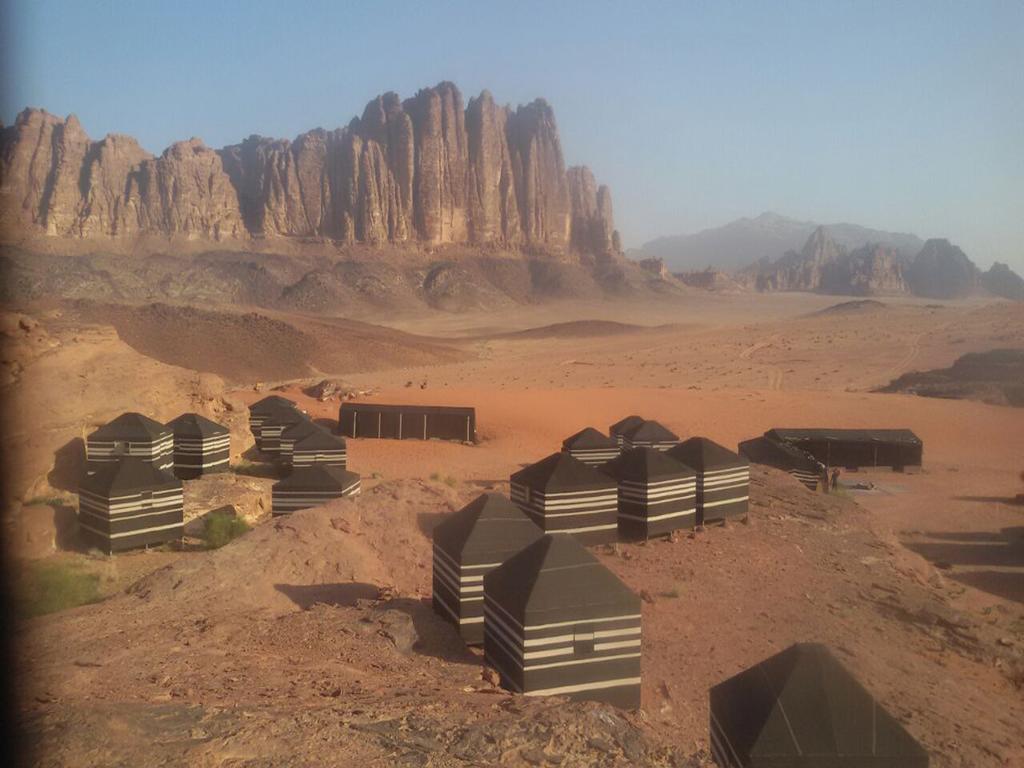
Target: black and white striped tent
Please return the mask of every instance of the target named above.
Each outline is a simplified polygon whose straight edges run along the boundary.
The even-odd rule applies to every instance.
[[[319,506],[333,499],[356,495],[360,492],[360,475],[339,467],[317,464],[294,469],[289,476],[272,485],[272,514],[276,516],[291,513],[297,510]]]
[[[265,417],[259,427],[259,438],[258,447],[264,453],[281,459],[281,438],[284,431],[289,428],[304,422],[311,422],[307,414],[297,409],[281,408]]]
[[[483,580],[485,575],[510,557],[542,536],[543,532],[516,506],[503,495],[496,493],[483,494],[436,526],[433,533],[433,605],[436,612],[455,623],[463,639],[470,644],[483,643]]]
[[[345,468],[347,464],[347,445],[344,439],[325,430],[319,429],[289,443],[286,454],[283,458],[296,468],[320,464]]]
[[[618,456],[620,447],[617,440],[607,436],[592,427],[588,427],[564,440],[561,449],[583,462],[597,467]]]
[[[208,473],[221,472],[228,470],[230,454],[230,434],[228,429],[196,413],[184,413],[166,424],[172,430],[174,443],[174,474],[181,479],[192,479]]]
[[[611,542],[617,539],[617,486],[613,479],[564,452],[558,452],[511,475],[510,482],[510,498],[539,526],[547,533],[562,532],[574,534],[587,544]]]
[[[626,430],[623,434],[623,448],[649,447],[664,451],[679,443],[680,437],[655,420],[645,420],[640,424]]]
[[[710,733],[713,759],[720,768],[811,768],[815,766],[853,768],[928,768],[929,753],[903,728],[823,645],[800,643],[786,649],[710,689]]]
[[[249,422],[250,428],[258,448],[262,449],[261,427],[268,417],[278,414],[283,410],[298,410],[297,404],[292,400],[276,395],[270,395],[249,406],[250,417]]]
[[[531,696],[557,695],[608,702],[623,708],[639,708],[641,697],[641,601],[634,593],[570,535],[545,535],[484,576],[484,658],[499,674],[503,687]]]
[[[749,463],[746,459],[705,437],[693,437],[671,448],[666,454],[696,471],[697,491],[697,511],[698,523],[702,523],[745,516],[748,510],[750,472]]]
[[[739,454],[754,463],[770,466],[788,472],[810,490],[815,490],[822,479],[825,469],[824,465],[802,450],[788,444],[774,441],[762,436],[741,442],[739,446]]]
[[[613,424],[609,428],[609,436],[614,439],[620,447],[624,445],[624,437],[625,433],[641,425],[646,420],[642,417],[637,415],[630,415]]]
[[[693,470],[655,448],[640,447],[626,450],[616,459],[603,466],[601,471],[615,479],[618,485],[618,531],[622,538],[645,538],[664,534],[680,528],[692,528],[696,522],[696,478]]]
[[[128,455],[119,461],[104,463],[94,472],[83,477],[79,486],[79,525],[85,542],[108,554],[136,547],[182,539],[183,533],[183,490],[181,481],[168,471],[158,469],[143,458]]]
[[[94,466],[99,463],[116,462],[127,456],[137,457],[149,462],[159,469],[173,469],[174,438],[171,429],[148,417],[136,412],[125,412],[90,434],[86,439],[87,461]]]

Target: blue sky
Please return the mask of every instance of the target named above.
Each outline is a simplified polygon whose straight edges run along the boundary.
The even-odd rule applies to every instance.
[[[6,124],[27,104],[61,114],[76,113],[94,139],[108,132],[132,133],[152,152],[195,134],[218,148],[253,133],[290,138],[315,126],[342,126],[378,93],[392,89],[405,96],[445,78],[458,83],[466,98],[488,87],[499,102],[518,104],[542,95],[554,105],[568,163],[585,163],[612,189],[617,221],[627,247],[662,234],[693,231],[766,210],[823,222],[845,221],[954,240],[983,266],[996,259],[1024,267],[1024,2],[652,2],[633,9],[622,3],[359,2],[194,2],[4,0],[4,83],[0,115]]]

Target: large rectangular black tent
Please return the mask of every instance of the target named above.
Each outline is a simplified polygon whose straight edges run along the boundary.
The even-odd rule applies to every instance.
[[[485,575],[510,557],[542,536],[543,532],[522,511],[503,495],[495,492],[481,495],[460,510],[445,518],[433,531],[433,606],[435,611],[456,624],[463,639],[469,644],[483,643],[483,581]]]
[[[802,450],[790,445],[773,441],[763,436],[741,442],[738,447],[739,454],[754,463],[770,466],[789,473],[810,490],[815,490],[822,479],[825,469],[824,465]]]
[[[641,601],[634,593],[571,536],[556,534],[542,537],[484,576],[484,658],[499,674],[503,687],[530,696],[561,695],[573,698],[603,701],[625,708],[638,708],[641,700]]]
[[[183,535],[183,483],[168,471],[159,469],[141,457],[127,456],[118,461],[102,464],[98,469],[82,478],[79,487],[79,526],[86,541],[107,554],[137,547],[181,539]]]
[[[928,768],[929,754],[890,713],[885,710],[824,645],[801,642],[710,688],[710,734],[713,759],[720,768]]]
[[[162,470],[171,470],[174,463],[174,438],[172,430],[155,420],[136,412],[125,412],[87,436],[86,443],[87,461],[93,465],[110,462],[117,462],[128,456],[139,458]]]
[[[564,452],[558,452],[513,474],[510,478],[510,497],[543,531],[571,533],[587,543],[606,543],[617,539],[617,485],[613,479]]]
[[[230,434],[228,429],[196,413],[183,413],[166,425],[173,431],[174,449],[174,474],[183,479],[192,479],[208,473],[222,472],[227,470],[230,456]]]
[[[774,428],[764,434],[767,439],[795,447],[809,454],[828,467],[843,467],[851,469],[866,467],[890,467],[896,470],[921,466],[923,457],[923,443],[915,433],[908,429],[804,429]]]
[[[668,533],[677,529],[694,527],[697,518],[696,479],[694,471],[663,452],[652,447],[630,448],[601,468],[602,472],[615,479],[618,485],[618,532],[624,538],[643,539]]]
[[[426,439],[440,439],[472,443],[476,442],[476,430],[475,409],[470,407],[412,405],[390,405],[371,403],[342,403],[339,412],[339,432],[346,437],[357,438]]]
[[[749,463],[745,458],[705,437],[693,437],[668,450],[666,454],[696,471],[697,522],[702,523],[744,516],[748,513],[749,495]]]

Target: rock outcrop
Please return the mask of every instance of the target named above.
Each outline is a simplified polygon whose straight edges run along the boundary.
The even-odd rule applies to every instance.
[[[985,289],[991,294],[1014,301],[1024,301],[1024,279],[1005,264],[996,261],[989,270],[982,275],[982,283]]]
[[[553,109],[542,99],[514,109],[498,106],[486,90],[464,107],[462,96],[454,84],[445,82],[403,101],[392,92],[369,101],[361,116],[335,131],[315,129],[291,141],[254,136],[217,151],[206,147],[199,138],[174,144],[158,157],[149,156],[131,137],[113,135],[92,142],[73,115],[63,120],[38,109],[23,110],[14,125],[0,131],[0,222],[6,232],[82,238],[124,238],[147,235],[216,241],[281,238],[375,244],[411,241],[430,246],[449,244],[493,245],[554,253],[616,254],[621,250],[613,222],[611,195],[584,166],[566,169]]]
[[[918,296],[943,299],[960,298],[970,295],[979,289],[981,281],[979,270],[960,248],[952,244],[947,239],[929,239],[910,265],[907,271],[907,281],[911,291]]]

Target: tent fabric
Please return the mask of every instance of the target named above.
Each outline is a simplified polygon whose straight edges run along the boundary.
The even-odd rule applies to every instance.
[[[668,450],[667,455],[692,468],[696,473],[696,492],[697,522],[701,524],[721,520],[745,516],[748,512],[749,498],[749,462],[738,454],[705,437],[693,437]]]
[[[464,641],[469,644],[481,644],[483,640],[483,580],[485,575],[510,557],[542,536],[543,532],[515,505],[506,497],[497,493],[487,493],[479,496],[460,510],[447,517],[435,527],[433,534],[433,605],[435,612],[456,624]]]
[[[269,417],[277,415],[283,412],[294,411],[299,411],[297,404],[292,400],[276,395],[270,395],[249,406],[250,420],[249,418],[250,429],[255,439],[257,447],[262,450],[262,444],[261,429],[263,424]]]
[[[476,443],[476,423],[475,408],[469,407],[414,405],[401,405],[345,402],[341,405],[339,411],[339,433],[350,438],[426,439],[440,439]]]
[[[484,658],[499,674],[503,685],[510,690],[533,696],[558,695],[609,702],[626,709],[640,706],[641,604],[638,597],[571,536],[548,533],[484,576]]]
[[[283,463],[295,467],[310,466],[314,464],[323,464],[345,468],[347,464],[347,445],[342,437],[334,435],[308,419],[285,428],[281,433],[279,457]]]
[[[130,456],[140,458],[153,464],[160,469],[169,470],[173,468],[174,437],[172,430],[152,419],[137,412],[125,412],[87,436],[86,443],[87,460],[91,465],[120,461],[123,457]]]
[[[286,429],[305,422],[312,422],[307,414],[297,409],[281,408],[266,416],[262,421],[259,427],[259,438],[257,445],[262,452],[280,458],[281,454],[281,438]]]
[[[618,488],[618,532],[624,538],[646,538],[665,534],[680,528],[692,528],[697,520],[696,487],[696,473],[666,453],[650,447],[626,449],[620,456],[602,467],[601,471],[615,480]]]
[[[930,758],[922,746],[882,707],[823,644],[798,643],[710,689],[710,731],[713,758],[721,768],[811,768],[815,766],[851,768],[927,768]]]
[[[776,442],[764,437],[758,437],[739,443],[739,454],[752,462],[772,467],[788,472],[809,489],[815,491],[825,469],[824,465],[805,452],[786,443]]]
[[[143,458],[127,455],[119,461],[106,463],[82,479],[79,486],[79,524],[84,540],[108,554],[137,547],[177,540],[183,536],[183,484],[168,471],[159,469]]]
[[[565,452],[558,452],[511,475],[510,482],[510,498],[545,532],[565,532],[578,536],[588,543],[605,543],[617,539],[617,487],[614,480]]]
[[[291,513],[298,510],[322,505],[333,499],[357,495],[361,489],[359,475],[340,467],[316,464],[307,467],[295,468],[289,476],[272,485],[272,515],[277,516]]]
[[[208,473],[227,471],[230,455],[230,434],[228,429],[196,413],[183,413],[166,425],[173,432],[174,448],[173,458],[175,475],[182,479],[192,479]]]
[[[839,466],[855,469],[862,467],[890,467],[897,470],[921,466],[923,458],[923,443],[910,429],[802,429],[774,428],[765,433],[766,439],[800,448],[828,467]]]
[[[639,447],[649,447],[664,451],[678,443],[680,439],[676,434],[655,420],[646,420],[626,430],[622,435],[624,449]]]
[[[624,443],[624,437],[625,433],[641,425],[646,420],[642,417],[637,415],[630,415],[609,426],[609,436],[616,440],[620,448]]]
[[[588,427],[564,440],[562,444],[562,450],[583,462],[594,466],[598,466],[618,457],[620,446],[616,439],[603,434],[593,427]]]

